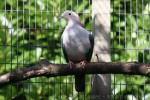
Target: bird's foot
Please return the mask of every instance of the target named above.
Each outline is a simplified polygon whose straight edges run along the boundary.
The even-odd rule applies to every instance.
[[[80,62],[81,68],[82,66],[83,70],[88,62],[84,60]]]
[[[69,65],[70,69],[71,69],[76,66],[72,61],[69,61]]]

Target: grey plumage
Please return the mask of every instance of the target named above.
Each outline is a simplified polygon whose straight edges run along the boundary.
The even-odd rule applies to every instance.
[[[68,22],[67,26],[66,26],[61,38],[61,43],[64,55],[67,62],[71,62],[75,64],[78,63],[82,62],[80,61],[85,61],[89,62],[91,58],[93,50],[94,42],[93,36],[92,36],[90,32],[83,28],[82,24],[80,22],[79,17],[75,12],[69,11],[65,11],[62,15]],[[85,75],[79,74],[75,76],[75,83],[76,89],[79,93],[80,92],[85,90]]]

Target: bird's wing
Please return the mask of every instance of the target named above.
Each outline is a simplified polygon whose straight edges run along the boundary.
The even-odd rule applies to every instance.
[[[89,34],[89,38],[91,47],[87,53],[86,57],[87,55],[87,61],[89,62],[91,59],[93,51],[94,45],[94,38],[92,34],[90,32]]]
[[[63,52],[66,62],[69,62],[69,60],[67,56],[66,50],[63,44],[63,36],[61,39],[61,44]]]

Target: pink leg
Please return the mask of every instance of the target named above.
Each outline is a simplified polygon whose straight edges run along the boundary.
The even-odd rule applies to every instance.
[[[80,65],[83,67],[81,68],[85,68],[85,67],[88,62],[85,60],[84,60],[80,62]]]
[[[69,66],[71,69],[76,66],[73,62],[69,60]]]

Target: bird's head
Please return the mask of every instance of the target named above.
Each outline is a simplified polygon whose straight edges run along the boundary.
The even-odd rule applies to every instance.
[[[68,10],[66,11],[65,12],[61,14],[60,18],[63,18],[68,21],[72,20],[75,21],[80,21],[78,14],[72,11]]]

